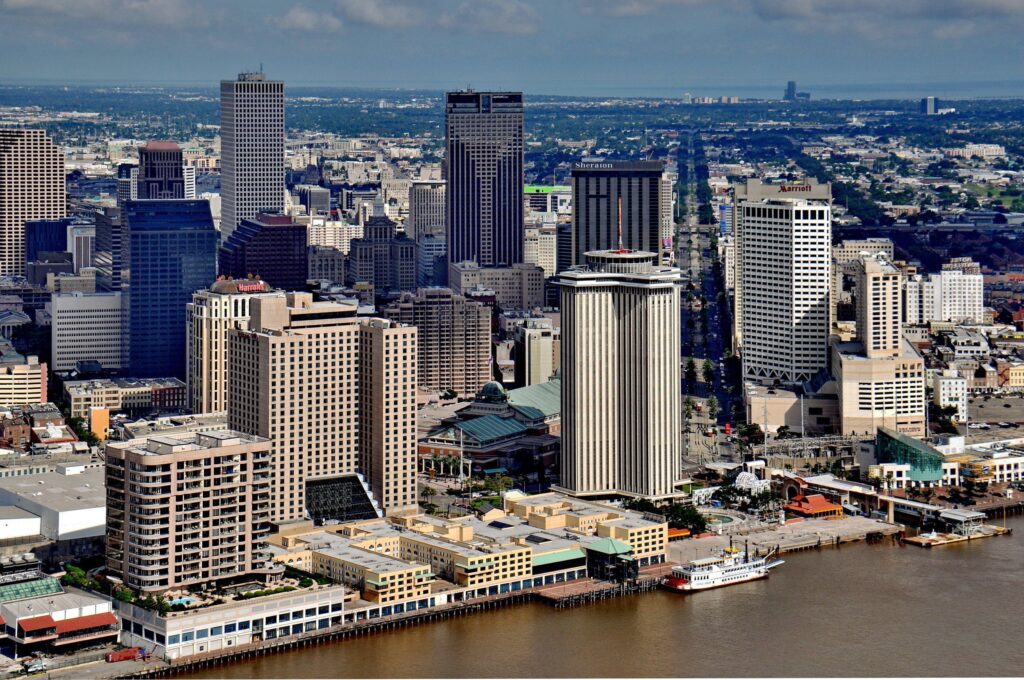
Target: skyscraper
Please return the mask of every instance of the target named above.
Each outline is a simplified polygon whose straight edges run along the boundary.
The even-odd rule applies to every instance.
[[[919,105],[919,112],[926,115],[935,115],[938,113],[939,101],[936,97],[932,96],[921,98]]]
[[[791,80],[787,82],[787,84],[784,96],[784,101],[795,101],[797,93],[796,88],[796,81]]]
[[[284,83],[280,81],[268,81],[263,73],[242,73],[233,81],[220,81],[221,139],[221,231],[225,240],[243,220],[253,218],[258,212],[281,213],[284,207]]]
[[[673,494],[682,455],[680,385],[680,270],[657,265],[656,253],[617,250],[587,253],[588,268],[565,271],[560,274],[562,335],[561,342],[562,408],[561,486],[577,495],[635,495],[659,499]]]
[[[207,287],[216,275],[217,234],[214,229],[208,201],[203,200],[163,200],[159,201],[128,201],[124,214],[124,265],[122,271],[129,372],[136,377],[186,377],[186,305],[191,301],[193,292]]]
[[[129,200],[138,200],[138,184],[139,166],[135,163],[120,163],[117,169],[117,206],[119,210],[123,209],[125,203]]]
[[[734,306],[733,348],[736,353],[741,353],[743,341],[743,279],[744,213],[742,206],[743,202],[748,201],[756,203],[764,199],[792,196],[826,202],[831,206],[831,183],[819,184],[813,179],[808,179],[798,182],[767,184],[757,179],[748,179],[746,183],[736,185],[733,192],[732,231],[735,241],[734,245],[735,251],[733,279],[734,285]]]
[[[305,518],[310,511],[311,487],[357,473],[364,476],[380,506],[389,513],[415,506],[416,404],[417,329],[382,319],[356,318],[356,305],[314,301],[309,293],[290,293],[285,297],[263,297],[252,300],[249,330],[229,330],[228,361],[228,420],[231,428],[265,437],[273,442],[271,521],[278,522]]]
[[[425,390],[438,391],[450,389],[461,395],[475,395],[491,378],[491,312],[489,307],[454,294],[449,288],[421,288],[417,294],[404,293],[402,299],[384,309],[384,316],[399,323],[416,327],[418,334],[418,387]]]
[[[827,366],[829,327],[829,294],[831,279],[831,210],[827,201],[814,201],[801,198],[767,198],[759,201],[747,200],[739,204],[738,211],[742,213],[743,246],[738,256],[742,261],[742,362],[744,379],[762,383],[793,383],[809,380]]]
[[[228,338],[231,329],[248,329],[251,301],[257,297],[284,296],[283,292],[274,292],[266,282],[248,279],[227,279],[222,276],[207,289],[196,291],[187,307],[187,380],[189,405],[194,413],[226,413],[228,400],[227,366]]]
[[[899,356],[902,340],[902,273],[882,255],[860,257],[853,265],[855,271],[856,333],[864,348],[865,357],[872,358]]]
[[[137,197],[141,200],[186,199],[182,152],[178,144],[171,141],[151,141],[139,148],[139,169],[137,183]]]
[[[229,237],[225,239],[219,253],[220,274],[242,280],[249,276],[258,276],[280,290],[305,290],[308,275],[307,232],[306,226],[295,223],[290,216],[259,213],[253,217],[242,221]]]
[[[54,219],[66,216],[65,160],[63,150],[54,144],[42,129],[0,129],[0,275],[23,275],[25,271],[25,221]]]
[[[585,264],[585,252],[614,249],[619,242],[619,206],[621,205],[621,226],[622,244],[629,249],[658,253],[661,249],[663,166],[660,161],[621,162],[616,161],[583,161],[572,164],[573,203],[573,264]]]
[[[350,284],[370,283],[378,293],[410,291],[416,288],[416,242],[402,234],[397,234],[397,224],[386,216],[382,197],[379,193],[374,202],[373,215],[363,224],[363,236],[350,242],[347,257],[347,280]]]
[[[473,260],[483,267],[507,266],[522,262],[523,242],[523,174],[524,126],[522,93],[461,91],[446,93],[446,225],[449,264]]]
[[[445,182],[434,180],[416,180],[411,183],[409,194],[409,214],[404,226],[408,237],[418,240],[427,235],[445,237]]]

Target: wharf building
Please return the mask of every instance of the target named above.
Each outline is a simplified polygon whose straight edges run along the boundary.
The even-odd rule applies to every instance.
[[[218,235],[214,228],[209,203],[204,200],[128,201],[124,216],[123,268],[121,272],[127,359],[124,363],[134,377],[186,377],[186,306],[191,300],[193,292],[207,287],[216,276]]]
[[[471,261],[485,268],[508,266],[523,262],[523,187],[524,111],[522,93],[461,91],[446,93],[446,150],[444,163],[448,263]]]
[[[271,444],[266,439],[231,431],[224,430],[175,436],[161,435],[128,442],[111,442],[106,445],[107,533],[106,563],[110,574],[138,593],[161,594],[171,590],[212,587],[247,578],[272,581],[284,574],[283,566],[273,564],[261,545],[269,535]]]
[[[236,279],[257,277],[283,290],[301,291],[306,289],[308,276],[307,229],[305,225],[298,224],[288,215],[260,213],[249,219],[242,220],[227,239],[223,240],[219,253],[219,274]]]
[[[226,413],[228,409],[228,346],[229,332],[233,329],[247,329],[250,316],[250,305],[253,299],[271,296],[284,297],[284,292],[273,290],[266,282],[254,279],[232,279],[221,276],[207,289],[196,291],[186,308],[187,390],[189,407],[195,413]]]
[[[749,209],[753,211],[761,210],[756,204],[766,199],[785,198],[791,197],[825,203],[830,206],[832,200],[830,183],[818,184],[813,178],[797,183],[768,184],[756,179],[748,179],[745,183],[736,185],[733,190],[732,231],[735,252],[733,277],[734,285],[734,317],[733,340],[734,352],[740,354],[743,345],[744,289],[744,223],[750,215],[743,207],[744,202],[752,203]],[[772,267],[780,264],[773,259],[769,259],[766,265]]]
[[[662,226],[665,221],[663,195],[665,188],[662,181],[664,168],[660,161],[639,161],[629,162],[596,160],[576,162],[572,165],[573,216],[571,265],[586,265],[586,252],[614,249],[620,241],[624,247],[634,250],[660,253],[662,246]],[[671,192],[669,188],[669,213],[671,210]]]
[[[67,203],[64,152],[40,129],[0,129],[0,276],[25,275],[25,221],[58,219],[67,216]]]
[[[575,495],[622,495],[664,499],[674,493],[682,454],[680,385],[680,270],[658,265],[656,253],[620,249],[587,253],[588,267],[563,271],[557,280],[561,290],[562,449],[561,454],[561,487]]]
[[[284,210],[285,187],[284,166],[284,82],[269,80],[261,73],[241,73],[235,81],[224,80],[220,82],[221,192],[221,232],[226,240],[243,220],[251,219],[261,212],[277,213]]]
[[[460,395],[474,394],[490,380],[491,360],[491,312],[488,307],[455,294],[448,288],[421,288],[416,294],[404,293],[400,300],[387,307],[382,314],[387,318],[403,325],[416,327],[418,338],[418,389],[437,392],[450,389]]]
[[[378,511],[392,513],[416,506],[415,479],[416,436],[417,330],[384,319],[356,317],[356,305],[313,301],[311,293],[290,293],[285,297],[262,297],[251,300],[249,329],[230,329],[228,345],[228,420],[230,428],[271,439],[273,446],[271,521],[280,522],[316,516],[319,520],[347,518],[349,498],[363,494],[359,487],[369,488]]]
[[[745,380],[766,384],[778,382],[792,384],[809,380],[827,367],[829,327],[829,294],[831,283],[831,210],[828,202],[794,198],[765,198],[758,200],[743,200],[734,212],[742,216],[737,234],[738,259],[743,264],[736,280],[737,307],[740,311],[742,344],[742,373]],[[808,193],[814,193],[812,185],[805,185]]]

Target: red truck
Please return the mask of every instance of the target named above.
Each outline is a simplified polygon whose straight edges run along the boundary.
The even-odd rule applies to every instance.
[[[144,657],[144,652],[143,648],[133,647],[109,653],[106,656],[106,661],[109,663],[134,660]]]

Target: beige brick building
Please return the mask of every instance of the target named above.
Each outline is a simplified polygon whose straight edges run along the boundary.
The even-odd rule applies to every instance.
[[[42,129],[1,129],[0,134],[0,275],[25,275],[25,222],[29,220],[55,219],[66,216],[65,158],[63,150],[55,144]]]
[[[521,263],[506,267],[481,267],[474,262],[452,263],[449,267],[449,284],[454,293],[461,295],[472,289],[479,287],[494,291],[497,303],[503,310],[529,310],[544,306],[544,270],[537,265]]]
[[[417,330],[383,319],[356,318],[356,306],[314,301],[309,293],[290,293],[285,297],[258,298],[252,301],[249,330],[230,330],[228,358],[229,391],[228,420],[231,428],[269,438],[273,443],[272,521],[279,522],[306,517],[306,480],[356,473],[363,474],[380,506],[390,513],[415,506]]]

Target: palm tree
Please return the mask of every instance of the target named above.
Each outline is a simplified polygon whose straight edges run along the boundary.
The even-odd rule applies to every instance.
[[[704,382],[709,385],[713,382],[715,373],[715,368],[713,364],[710,359],[705,359],[702,369],[704,380]]]
[[[706,401],[706,405],[709,417],[712,422],[716,422],[716,418],[720,411],[720,405],[715,395],[711,394]]]

